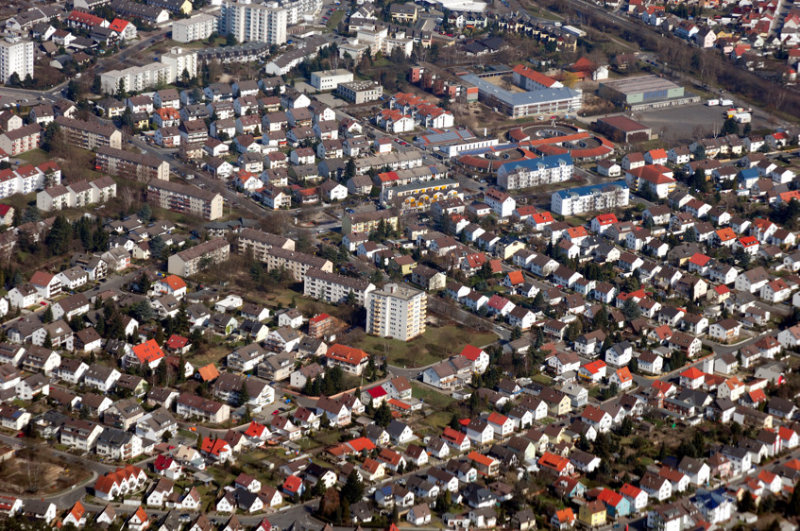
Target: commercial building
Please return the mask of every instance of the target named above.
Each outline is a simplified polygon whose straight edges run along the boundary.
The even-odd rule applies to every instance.
[[[427,304],[427,294],[423,291],[399,284],[389,283],[379,290],[370,291],[365,297],[366,315],[366,333],[406,341],[423,334],[426,328]]]
[[[198,57],[195,51],[184,50],[176,47],[171,49],[169,53],[161,55],[160,62],[155,62],[142,66],[135,66],[120,70],[112,70],[100,74],[101,90],[107,94],[116,94],[122,89],[129,92],[140,92],[161,85],[173,84],[187,74],[190,79],[197,77],[197,67]]]
[[[221,238],[217,238],[205,242],[170,256],[168,260],[168,272],[182,277],[190,276],[209,266],[221,263],[227,260],[230,255],[230,245],[227,240]]]
[[[143,182],[147,182],[153,179],[168,181],[170,168],[169,163],[156,157],[135,152],[131,152],[106,146],[97,147],[95,169],[108,174],[136,180]]]
[[[526,85],[536,90],[528,90],[524,92],[513,91],[503,88],[499,82],[495,85],[489,78],[498,77],[497,73],[479,74],[467,74],[460,76],[463,82],[478,88],[478,99],[486,105],[515,118],[539,114],[567,113],[576,112],[582,107],[582,91],[562,86],[552,86],[548,88],[540,88],[532,83]],[[527,76],[522,78],[528,80]]]
[[[183,43],[188,43],[193,41],[206,39],[213,33],[217,31],[217,18],[211,15],[205,14],[199,14],[187,19],[175,20],[172,25],[172,40]]]
[[[634,109],[655,108],[699,101],[699,97],[691,94],[685,94],[684,88],[664,78],[653,75],[645,75],[600,82],[598,95],[628,109]]]
[[[558,183],[567,181],[572,177],[574,165],[570,155],[553,155],[539,158],[509,162],[499,167],[497,173],[497,185],[506,190],[514,190],[547,184]]]
[[[147,185],[147,197],[148,201],[158,206],[172,211],[194,215],[209,220],[214,220],[222,217],[224,201],[222,195],[189,185],[184,185],[167,181],[153,180]]]
[[[367,280],[335,274],[317,269],[309,269],[304,276],[304,295],[330,304],[341,304],[347,301],[351,294],[355,303],[360,306],[364,306],[366,294],[374,290],[375,286]]]
[[[312,72],[310,76],[310,84],[315,88],[322,91],[327,91],[336,89],[341,83],[347,83],[353,81],[353,73],[344,69],[334,69],[330,70]]]
[[[630,143],[650,140],[652,136],[652,131],[650,127],[635,121],[625,116],[620,115],[603,118],[597,120],[597,129],[614,141]]]
[[[12,75],[16,72],[21,82],[29,75],[32,79],[34,75],[34,45],[32,41],[22,39],[13,37],[7,37],[0,41],[0,82],[7,83]]]
[[[602,210],[608,210],[629,206],[629,188],[623,179],[615,182],[573,188],[554,192],[551,197],[551,212],[566,216],[575,215]]]
[[[479,138],[468,129],[464,128],[459,128],[446,131],[434,132],[416,137],[414,142],[420,147],[427,150],[440,152],[448,157],[454,157],[466,151],[476,151],[487,150],[499,144],[498,138]]]
[[[227,1],[222,4],[218,28],[220,33],[225,35],[232,34],[238,42],[245,42],[254,41],[277,45],[284,44],[287,40],[288,13],[286,8],[272,5]]]
[[[383,94],[383,88],[378,82],[370,81],[352,81],[339,84],[336,90],[335,94],[346,101],[356,104],[360,104],[378,100]]]
[[[119,149],[122,147],[122,134],[113,124],[96,121],[88,121],[69,118],[65,116],[57,116],[55,122],[64,135],[67,143],[80,148],[88,150],[93,150],[99,147],[104,146]]]

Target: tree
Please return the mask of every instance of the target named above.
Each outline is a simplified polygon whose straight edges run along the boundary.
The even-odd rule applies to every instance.
[[[152,216],[152,210],[149,204],[146,203],[138,210],[137,215],[142,222],[147,222],[151,220]]]
[[[637,318],[641,316],[641,311],[638,305],[632,297],[626,300],[623,306],[622,312],[624,316],[628,322],[632,321]]]
[[[46,308],[41,317],[41,321],[44,323],[48,323],[52,322],[54,318],[52,310],[52,304],[47,304]]]
[[[347,162],[345,168],[344,173],[344,177],[346,180],[351,178],[356,175],[356,165],[353,157],[350,157]]]
[[[58,256],[66,253],[69,249],[72,238],[72,226],[64,216],[58,215],[55,220],[50,231],[45,239],[45,244],[47,247],[50,256]]]
[[[788,503],[787,510],[787,514],[794,516],[800,516],[800,480],[795,485],[791,496]]]
[[[392,416],[391,411],[387,403],[385,401],[376,409],[374,419],[376,424],[384,428],[390,424],[392,420]]]
[[[356,471],[354,470],[349,474],[345,483],[341,490],[341,496],[349,501],[351,504],[356,503],[361,500],[364,490],[363,484]]]
[[[752,512],[755,508],[755,502],[752,495],[749,490],[746,490],[741,500],[738,502],[737,507],[738,512]]]

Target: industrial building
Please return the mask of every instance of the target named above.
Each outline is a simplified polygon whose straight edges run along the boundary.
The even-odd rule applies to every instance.
[[[614,182],[578,187],[554,192],[551,196],[551,212],[565,216],[578,215],[589,212],[625,207],[629,205],[629,187],[623,179]]]
[[[616,104],[628,109],[641,109],[665,107],[699,101],[699,97],[692,94],[687,95],[682,87],[664,78],[653,75],[644,75],[615,80],[605,81],[599,84],[598,95]]]
[[[628,143],[646,141],[650,140],[652,136],[652,131],[650,127],[635,121],[625,116],[620,115],[603,118],[597,120],[597,130],[615,141]]]

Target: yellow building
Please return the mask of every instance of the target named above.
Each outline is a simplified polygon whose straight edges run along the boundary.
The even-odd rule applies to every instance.
[[[579,512],[579,521],[591,527],[598,527],[606,524],[606,510],[605,505],[601,502],[596,500],[580,507]]]

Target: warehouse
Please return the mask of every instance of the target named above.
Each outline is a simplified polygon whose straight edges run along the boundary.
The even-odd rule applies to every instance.
[[[635,121],[625,116],[619,115],[598,119],[597,122],[597,130],[615,141],[628,143],[646,141],[652,139],[652,131],[650,127]]]
[[[603,82],[599,84],[599,95],[604,98],[626,108],[639,110],[685,104],[700,100],[698,96],[691,94],[685,94],[684,88],[666,79],[653,75],[644,75]]]

